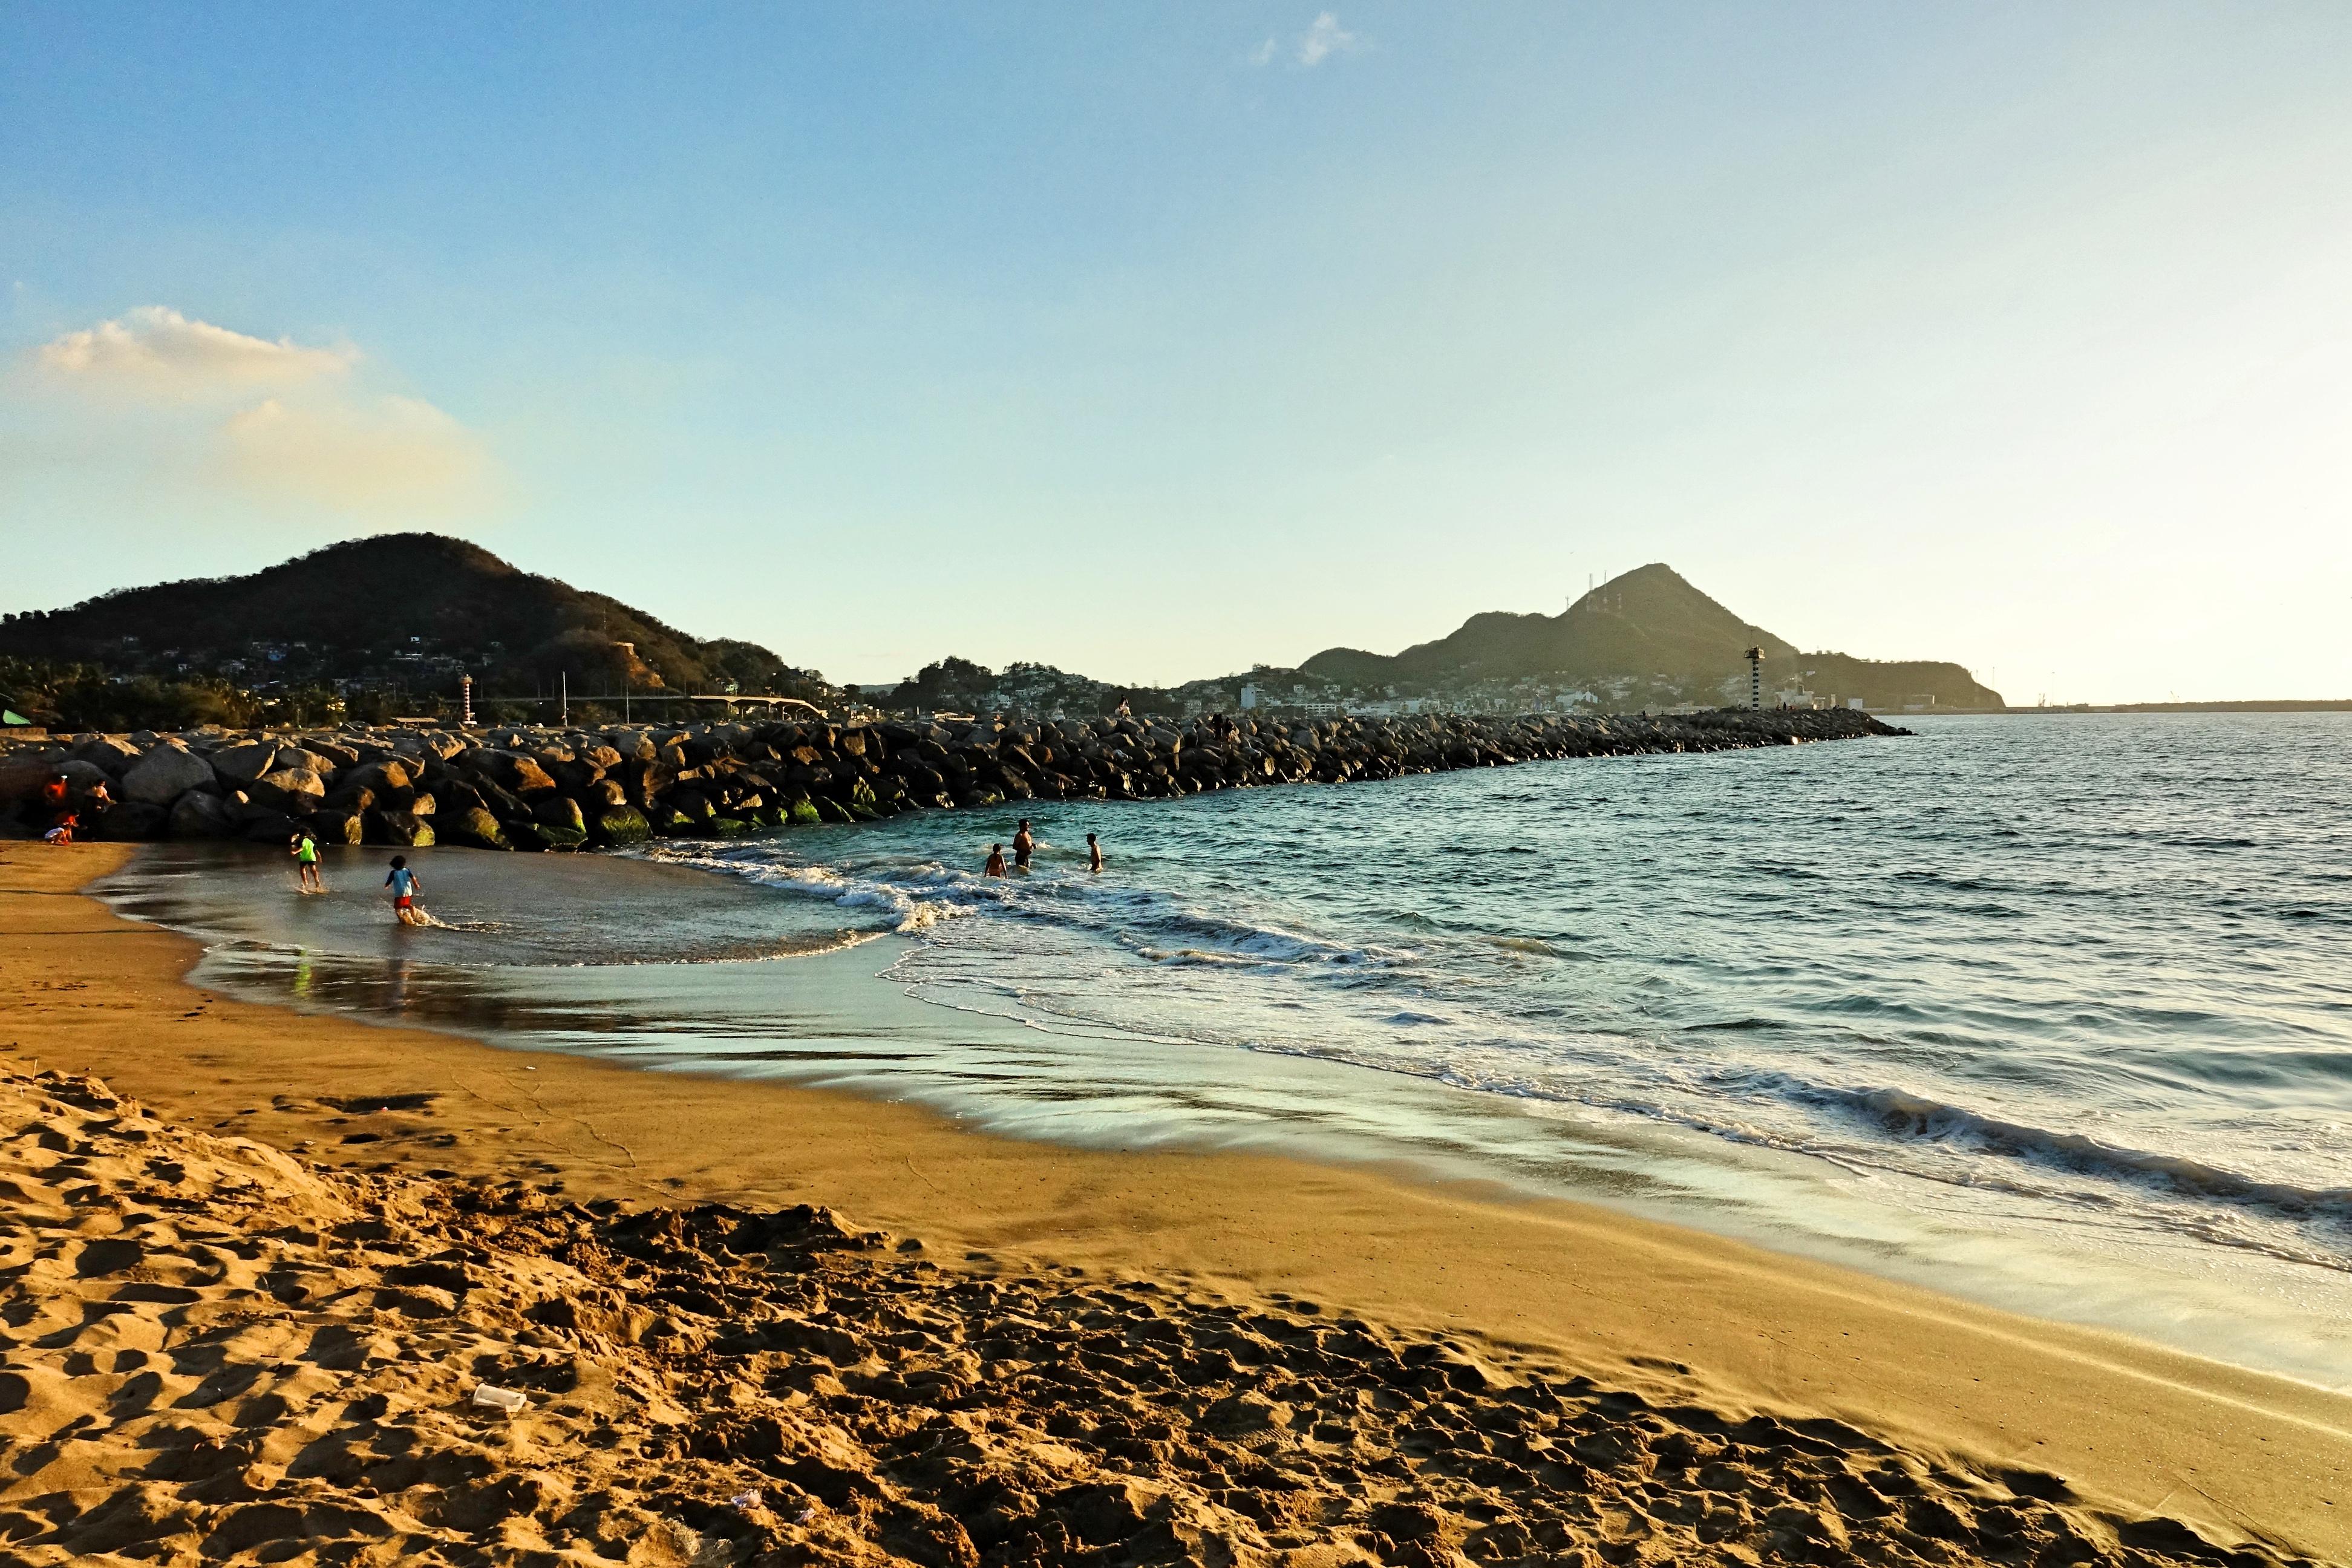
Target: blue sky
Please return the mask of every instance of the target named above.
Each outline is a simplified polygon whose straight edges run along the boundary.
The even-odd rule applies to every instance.
[[[447,531],[706,634],[751,637],[840,679],[893,679],[934,658],[1035,658],[1126,681],[1180,680],[1348,644],[1393,651],[1488,608],[1557,610],[1595,574],[1659,560],[1801,646],[1962,660],[2016,700],[2352,695],[2352,9],[2303,5],[1390,6],[11,7],[0,72],[0,525],[12,540],[4,608],[50,606],[128,582],[251,569],[332,539],[412,526]]]

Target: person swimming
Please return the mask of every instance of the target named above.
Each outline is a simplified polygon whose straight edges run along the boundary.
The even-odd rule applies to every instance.
[[[1086,835],[1088,852],[1090,872],[1097,874],[1101,873],[1104,868],[1104,858],[1096,833],[1090,832]]]
[[[1030,868],[1034,848],[1034,841],[1031,832],[1029,818],[1019,821],[1013,843],[1015,868],[1026,870]]]
[[[984,868],[984,875],[998,878],[1006,877],[1007,871],[1002,843],[992,844]]]
[[[418,925],[425,923],[421,911],[415,908],[414,899],[422,887],[414,871],[408,868],[404,857],[394,856],[384,885],[393,889],[395,919],[403,924]]]

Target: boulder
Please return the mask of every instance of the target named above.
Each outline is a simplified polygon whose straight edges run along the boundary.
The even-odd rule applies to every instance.
[[[69,790],[77,804],[99,784],[107,784],[112,794],[113,781],[102,768],[94,763],[79,759],[70,759],[54,764],[52,772],[64,773],[68,777]]]
[[[139,757],[141,749],[123,737],[112,735],[97,735],[87,738],[75,745],[70,753],[73,758],[97,766],[112,778],[119,778]]]
[[[297,767],[308,768],[325,778],[338,771],[341,764],[317,749],[289,745],[280,747],[272,767],[272,772]]]
[[[275,742],[246,742],[212,752],[212,766],[224,782],[237,786],[258,778],[277,766],[276,759],[279,747]]]
[[[332,810],[321,810],[311,814],[303,820],[320,844],[356,846],[364,842],[364,826],[362,816],[355,813]]]
[[[389,756],[376,759],[361,766],[344,781],[344,787],[367,790],[377,796],[414,790],[418,770],[409,760]]]
[[[602,810],[589,821],[591,838],[601,846],[621,847],[643,843],[650,837],[651,827],[646,816],[635,808],[625,805],[617,805]]]
[[[171,814],[164,806],[147,802],[134,801],[121,804],[99,815],[96,825],[96,837],[109,840],[135,841],[159,837],[168,825]]]
[[[435,820],[435,829],[441,841],[498,850],[510,850],[514,847],[497,818],[480,806],[472,806],[437,816]]]
[[[217,787],[215,771],[210,763],[175,743],[166,742],[149,750],[123,776],[121,792],[124,799],[173,806],[193,789],[209,794]]]
[[[257,806],[238,807],[239,836],[247,841],[268,845],[282,845],[290,840],[298,826],[292,817],[282,812]]]
[[[41,790],[55,771],[55,762],[17,754],[0,760],[0,812],[21,803],[37,800]]]
[[[519,844],[522,843],[526,836],[536,840],[536,847],[551,850],[568,850],[580,848],[586,844],[588,837],[584,829],[533,822],[516,826],[513,831]]]
[[[477,768],[483,777],[512,795],[527,797],[554,791],[557,787],[554,781],[535,758],[509,751],[485,750],[477,755]]]
[[[307,767],[290,767],[271,772],[249,782],[244,788],[252,802],[298,816],[315,810],[322,804],[326,793],[324,782],[318,773]]]
[[[169,809],[167,818],[168,835],[174,839],[216,839],[236,837],[242,830],[239,811],[223,797],[204,790],[186,791]]]
[[[423,819],[404,811],[378,809],[370,811],[363,818],[364,837],[371,843],[414,847],[430,847],[436,841],[433,826]]]

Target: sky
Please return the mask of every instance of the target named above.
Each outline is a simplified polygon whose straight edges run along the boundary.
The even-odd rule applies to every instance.
[[[1160,685],[1353,645],[1390,653],[1489,609],[1558,612],[1593,579],[1662,560],[1735,611],[1807,648],[1960,661],[2015,702],[2352,696],[2352,7],[2317,4],[1381,5],[1377,5],[0,6],[0,467],[1,609],[52,608],[129,583],[249,571],[339,538],[430,528],[640,606],[697,635],[746,637],[841,681],[891,680],[948,653]]]

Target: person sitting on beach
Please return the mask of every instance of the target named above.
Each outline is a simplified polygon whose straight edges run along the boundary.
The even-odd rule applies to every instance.
[[[1088,851],[1090,871],[1098,875],[1104,868],[1104,858],[1096,834],[1090,831],[1086,837]]]
[[[292,837],[291,854],[298,862],[300,889],[305,892],[323,892],[317,847],[313,836],[306,829],[298,829]]]
[[[421,914],[415,907],[414,899],[421,888],[415,872],[407,868],[404,857],[395,856],[392,859],[385,885],[393,889],[395,919],[403,924],[416,925],[424,923]]]
[[[1008,874],[1003,852],[1003,845],[992,844],[991,850],[984,868],[984,876],[1001,878]]]
[[[44,843],[61,846],[73,844],[75,831],[79,826],[78,816],[69,811],[58,815],[51,826],[41,835]]]
[[[1025,870],[1030,868],[1034,847],[1034,841],[1031,832],[1029,818],[1019,821],[1013,843],[1014,854],[1014,868]]]

